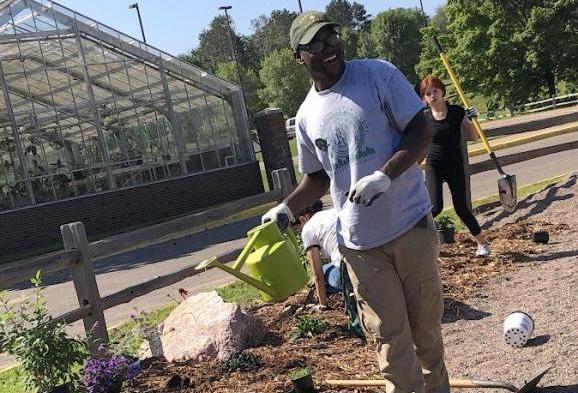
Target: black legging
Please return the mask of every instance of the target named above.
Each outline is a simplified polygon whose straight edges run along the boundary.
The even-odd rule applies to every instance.
[[[443,210],[443,199],[442,182],[447,182],[452,198],[453,206],[457,214],[461,220],[468,228],[471,234],[475,237],[482,231],[476,219],[468,207],[467,203],[466,182],[463,166],[457,163],[451,166],[426,164],[425,177],[427,186],[431,201],[433,205],[432,214],[435,218]]]

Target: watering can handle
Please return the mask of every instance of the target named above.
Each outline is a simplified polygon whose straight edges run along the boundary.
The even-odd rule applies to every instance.
[[[295,233],[289,225],[284,232],[288,235],[287,236],[293,244],[296,250],[300,249],[299,248],[299,244],[296,236]]]
[[[253,248],[253,244],[254,244],[257,238],[257,234],[255,232],[250,238],[248,242],[243,249],[237,258],[234,264],[231,266],[233,270],[237,270],[238,271],[241,269],[245,262],[248,255],[252,252]]]
[[[277,225],[279,229],[283,232],[285,232],[287,236],[293,244],[296,249],[298,249],[299,248],[297,239],[293,230],[292,230],[288,216],[284,214],[280,214],[277,218]]]

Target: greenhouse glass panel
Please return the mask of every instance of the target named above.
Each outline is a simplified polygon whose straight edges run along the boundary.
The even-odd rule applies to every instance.
[[[143,184],[243,163],[256,160],[250,142],[244,99],[239,87],[94,20],[49,0],[13,0],[0,2],[0,137],[0,211]]]

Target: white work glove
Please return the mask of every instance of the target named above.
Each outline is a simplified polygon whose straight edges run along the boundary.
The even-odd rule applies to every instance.
[[[391,180],[387,175],[380,171],[376,171],[372,174],[364,177],[357,182],[349,191],[349,201],[354,203],[361,204],[365,206],[370,206],[374,200],[387,190],[391,184]]]
[[[465,117],[469,120],[471,121],[474,118],[478,116],[478,113],[475,107],[470,107],[465,110]]]
[[[276,221],[278,225],[281,230],[285,230],[290,222],[292,223],[296,221],[291,211],[285,203],[281,203],[276,206],[272,208],[266,213],[262,216],[261,221],[263,223],[271,221]]]

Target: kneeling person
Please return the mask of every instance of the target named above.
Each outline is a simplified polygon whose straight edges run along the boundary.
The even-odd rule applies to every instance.
[[[342,258],[338,248],[338,244],[336,232],[337,214],[334,208],[330,209],[322,210],[323,206],[321,201],[317,201],[303,210],[298,214],[298,225],[301,226],[301,234],[303,241],[303,245],[307,253],[307,258],[314,275],[316,290],[319,302],[323,306],[327,305],[327,292],[332,293],[336,293],[341,291],[340,265]],[[322,266],[321,258],[332,261]]]

